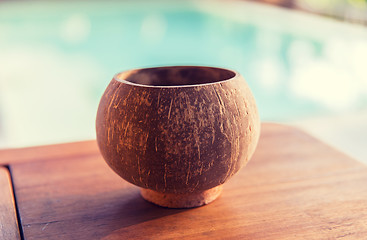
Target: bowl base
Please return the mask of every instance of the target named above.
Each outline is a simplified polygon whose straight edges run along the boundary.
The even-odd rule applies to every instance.
[[[168,193],[162,193],[147,189],[142,188],[141,193],[142,197],[149,202],[150,202],[163,207],[174,208],[190,208],[197,207],[208,204],[213,201],[221,194],[222,190],[222,185],[197,193],[176,194]]]

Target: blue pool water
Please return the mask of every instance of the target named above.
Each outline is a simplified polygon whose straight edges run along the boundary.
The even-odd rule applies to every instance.
[[[95,114],[99,99],[108,83],[114,74],[127,69],[166,65],[208,65],[234,69],[240,72],[248,82],[256,98],[262,120],[288,122],[319,115],[363,109],[367,106],[367,91],[365,63],[367,59],[366,31],[360,27],[348,25],[319,17],[290,12],[261,5],[242,2],[161,2],[126,1],[122,2],[36,2],[10,1],[0,3],[0,147],[24,146],[93,138]]]

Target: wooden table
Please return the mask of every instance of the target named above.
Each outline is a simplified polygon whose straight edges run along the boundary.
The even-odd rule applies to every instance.
[[[0,151],[0,183],[0,230],[0,239],[129,239],[133,238],[144,239],[367,239],[367,167],[322,143],[316,139],[297,129],[275,124],[263,124],[261,138],[256,152],[249,164],[225,184],[224,191],[220,198],[207,206],[191,209],[167,209],[156,206],[145,201],[140,197],[138,188],[124,181],[111,171],[103,160],[94,141],[74,143],[32,148]],[[14,205],[12,183],[14,187],[16,204]]]

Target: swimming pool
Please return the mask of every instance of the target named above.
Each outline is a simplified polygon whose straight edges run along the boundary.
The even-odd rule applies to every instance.
[[[26,146],[95,138],[94,121],[99,98],[114,74],[127,69],[163,65],[206,65],[224,67],[237,70],[246,78],[256,98],[262,121],[291,122],[322,115],[346,113],[367,108],[367,67],[367,35],[365,28],[325,18],[254,3],[230,1],[172,1],[151,2],[147,1],[67,2],[9,1],[0,3],[0,148]]]

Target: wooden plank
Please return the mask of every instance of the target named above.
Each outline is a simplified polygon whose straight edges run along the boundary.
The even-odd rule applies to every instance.
[[[56,160],[60,158],[88,155],[99,155],[99,151],[95,140],[91,140],[89,141],[84,141],[80,142],[59,144],[44,146],[40,146],[32,147],[17,149],[8,149],[0,150],[0,165],[8,165],[21,162],[37,161],[50,160]]]
[[[26,239],[201,239],[348,239],[363,239],[367,234],[367,168],[362,164],[349,158],[302,132],[296,129],[274,124],[263,124],[261,138],[255,155],[248,165],[229,181],[225,184],[222,196],[207,206],[187,210],[161,208],[146,202],[140,197],[138,188],[122,180],[110,170],[99,155],[87,155],[61,158],[57,161],[42,161],[18,163],[11,166],[24,232]]]
[[[7,169],[3,167],[0,167],[0,239],[5,240],[9,240],[20,239],[19,229],[18,226],[15,207],[11,182],[9,173]]]

